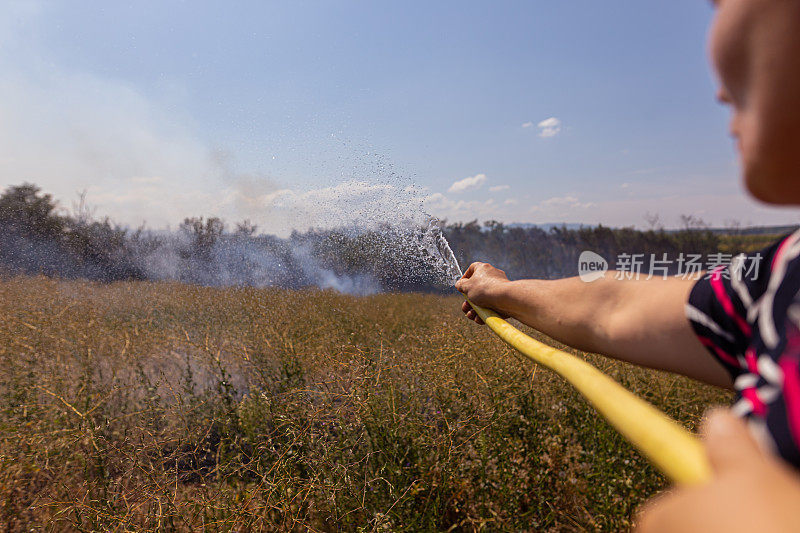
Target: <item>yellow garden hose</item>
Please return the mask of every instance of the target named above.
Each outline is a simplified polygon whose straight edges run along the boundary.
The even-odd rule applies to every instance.
[[[539,342],[524,334],[492,311],[469,303],[489,328],[508,344],[535,362],[552,370],[564,378],[573,386],[629,441],[671,480],[680,485],[697,485],[710,480],[711,472],[703,445],[694,435],[663,413],[625,388],[584,360]]]

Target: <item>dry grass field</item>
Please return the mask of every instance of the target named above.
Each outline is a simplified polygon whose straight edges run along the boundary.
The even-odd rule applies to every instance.
[[[0,282],[0,528],[11,531],[38,529],[49,531],[148,530],[448,531],[617,530],[628,528],[636,505],[665,486],[663,479],[558,377],[522,359],[486,330],[461,318],[457,297],[388,294],[358,298],[325,291],[201,288],[169,283],[120,283],[108,285],[37,278],[10,278]],[[726,394],[682,379],[588,356],[596,365],[692,428],[709,404],[726,402]]]

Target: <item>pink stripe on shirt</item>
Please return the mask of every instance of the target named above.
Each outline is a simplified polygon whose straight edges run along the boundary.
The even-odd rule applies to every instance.
[[[752,347],[746,350],[745,355],[745,360],[746,360],[749,372],[756,375],[760,375],[759,374],[757,363],[757,359],[755,351]]]
[[[753,407],[753,413],[758,416],[762,417],[766,415],[767,411],[766,405],[762,401],[758,396],[756,388],[751,387],[741,391],[741,396],[749,400]]]
[[[775,265],[784,252],[790,240],[793,235],[789,235],[782,241],[772,259],[770,267],[770,270],[774,270]]]
[[[796,445],[800,447],[800,368],[797,357],[791,356],[783,355],[778,363],[783,372],[784,378],[783,392],[789,426]]]

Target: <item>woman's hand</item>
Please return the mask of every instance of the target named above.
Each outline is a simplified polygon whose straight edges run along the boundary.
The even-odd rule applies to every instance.
[[[800,476],[779,459],[761,450],[743,421],[728,413],[715,413],[710,416],[706,428],[706,447],[715,476],[708,484],[694,488],[678,489],[658,497],[646,505],[638,520],[637,532],[642,533],[665,533],[691,531],[734,533],[760,531],[781,532],[798,531],[797,509],[800,505]]]
[[[502,315],[502,300],[503,290],[509,282],[505,272],[487,263],[476,262],[471,264],[461,279],[456,282],[455,288],[477,305],[493,309]],[[466,300],[462,305],[462,310],[468,318],[479,324],[484,323]]]

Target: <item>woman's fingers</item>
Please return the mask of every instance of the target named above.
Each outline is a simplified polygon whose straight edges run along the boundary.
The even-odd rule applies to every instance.
[[[473,309],[469,308],[471,309],[465,312],[467,318],[476,322],[478,324],[483,326],[484,322]]]
[[[463,293],[468,294],[467,287],[470,283],[470,279],[475,273],[477,269],[484,264],[479,262],[473,262],[464,273],[462,278],[457,281],[454,288]],[[462,303],[462,311],[465,313],[466,317],[474,321],[480,325],[484,325],[483,321],[472,308],[470,304],[466,301]]]
[[[463,278],[467,278],[471,277],[474,273],[476,269],[481,263],[477,262],[473,262],[472,265],[471,263],[465,272],[464,271]]]

